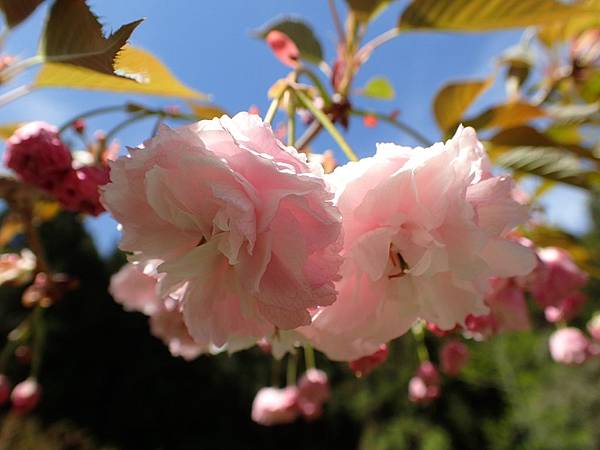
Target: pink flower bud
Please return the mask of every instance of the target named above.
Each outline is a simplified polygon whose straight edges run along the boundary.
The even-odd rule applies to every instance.
[[[273,30],[266,35],[266,41],[275,55],[281,63],[293,68],[297,66],[300,55],[299,49],[291,38],[281,31]]]
[[[386,344],[382,344],[378,350],[374,353],[370,355],[349,362],[349,366],[352,371],[355,375],[359,377],[368,375],[370,373],[387,359],[389,352],[388,348]]]
[[[439,381],[439,375],[435,366],[431,362],[427,361],[420,365],[415,376],[409,381],[408,392],[409,400],[414,403],[421,404],[427,404],[439,397],[441,391]]]
[[[424,380],[425,384],[432,385],[439,384],[440,380],[438,371],[436,367],[432,362],[428,361],[423,361],[417,369],[416,376]]]
[[[319,369],[310,369],[302,375],[298,382],[298,397],[297,404],[300,411],[306,419],[311,420],[318,418],[322,413],[322,405],[331,395],[327,374]]]
[[[9,380],[5,375],[1,374],[0,375],[0,405],[3,405],[9,400],[12,386]]]
[[[549,350],[554,361],[564,364],[571,365],[581,364],[586,361],[589,355],[590,343],[587,337],[577,328],[571,327],[559,329],[550,336],[549,343]]]
[[[14,134],[8,139],[4,159],[5,165],[15,171],[22,180],[47,191],[53,191],[61,182],[63,176],[71,170],[72,157],[70,151],[61,141],[56,127],[43,122],[31,122],[16,130]]]
[[[293,422],[297,417],[299,412],[297,407],[298,391],[296,387],[291,386],[282,389],[271,387],[266,387],[259,390],[253,402],[251,416],[252,420],[261,425],[268,426]]]
[[[85,130],[86,126],[86,122],[84,118],[80,118],[78,119],[77,119],[73,122],[72,126],[75,132],[79,134],[83,134]]]
[[[449,376],[453,377],[458,375],[469,359],[469,351],[466,345],[457,339],[453,339],[445,343],[441,350],[440,356],[442,371]]]
[[[588,331],[592,337],[596,340],[600,340],[600,312],[599,314],[598,312],[594,314],[592,318],[588,321],[587,326]]]
[[[16,412],[24,414],[34,409],[40,401],[41,395],[41,388],[37,381],[32,378],[28,378],[15,386],[10,395],[13,407]]]
[[[547,322],[556,323],[562,321],[570,321],[578,315],[586,301],[587,297],[582,293],[577,291],[562,299],[557,306],[547,306],[544,311]]]

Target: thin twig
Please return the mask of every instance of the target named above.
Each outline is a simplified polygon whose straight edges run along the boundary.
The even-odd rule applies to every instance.
[[[329,6],[338,37],[341,43],[345,43],[345,36],[342,24],[335,4],[335,0],[328,0]]]
[[[377,36],[373,39],[365,44],[356,54],[357,61],[361,64],[365,62],[373,51],[380,46],[396,37],[400,34],[400,30],[397,28],[393,28]]]

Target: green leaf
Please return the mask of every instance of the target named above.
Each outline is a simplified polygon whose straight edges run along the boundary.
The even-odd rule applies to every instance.
[[[480,80],[457,82],[450,83],[442,87],[435,97],[433,107],[436,120],[440,129],[446,134],[452,131],[458,124],[461,120],[464,114],[475,100],[488,88],[491,83],[491,79],[487,80]]]
[[[0,0],[0,8],[5,18],[6,23],[10,29],[18,25],[30,16],[35,10],[44,0]]]
[[[389,80],[383,77],[375,77],[370,79],[360,93],[365,96],[381,100],[392,100],[395,96],[395,91]]]
[[[347,5],[355,14],[359,21],[367,22],[373,19],[390,4],[394,0],[346,0]]]
[[[150,53],[134,47],[126,46],[119,54],[115,64],[116,72],[124,77],[118,77],[97,72],[89,69],[68,64],[52,63],[45,63],[32,85],[36,88],[59,87],[133,93],[165,96],[192,99],[205,99],[206,95],[190,88],[177,79],[162,62]],[[128,77],[139,81],[133,83]]]
[[[513,127],[525,124],[535,119],[540,118],[545,116],[545,112],[536,106],[522,102],[514,102],[495,106],[488,109],[476,117],[465,122],[465,126],[471,126],[478,130],[489,128],[504,128]]]
[[[276,30],[281,32],[288,36],[295,44],[298,48],[301,58],[311,63],[318,64],[323,60],[323,53],[321,45],[311,28],[303,21],[298,19],[282,18],[258,31],[257,35],[264,40],[270,31]]]
[[[525,173],[587,189],[590,189],[592,185],[597,183],[598,173],[589,171],[583,167],[579,159],[558,148],[546,147],[516,147],[500,155],[495,162],[500,165],[519,172]]]
[[[598,13],[598,9],[585,3],[568,4],[554,0],[413,0],[400,17],[398,26],[402,29],[419,29],[472,32],[541,25],[567,20],[577,16],[582,16],[593,13]]]
[[[90,10],[85,0],[56,0],[50,11],[43,35],[40,52],[45,61],[66,63],[103,73],[112,75],[114,71],[114,64],[117,54],[126,43],[134,29],[141,23],[143,19],[132,22],[122,26],[109,36],[105,38],[102,32],[102,26],[95,15]]]

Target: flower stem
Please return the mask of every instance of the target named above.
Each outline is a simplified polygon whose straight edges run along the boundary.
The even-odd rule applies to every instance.
[[[315,117],[320,123],[330,134],[346,155],[350,161],[357,161],[358,159],[354,152],[334,125],[329,118],[329,117],[313,104],[311,100],[302,92],[294,89],[293,92],[299,100]]]
[[[30,93],[33,89],[32,84],[26,84],[13,89],[4,93],[0,95],[0,108]]]
[[[425,328],[423,322],[419,322],[413,326],[411,330],[416,342],[417,348],[417,355],[420,362],[422,363],[430,360],[430,356],[425,342],[425,334],[424,332]]]
[[[288,104],[288,127],[287,131],[288,137],[288,143],[287,141],[288,146],[294,146],[296,138],[296,110],[293,98],[290,97]]]
[[[266,114],[264,118],[265,123],[271,124],[277,112],[283,96],[287,89],[282,89],[278,94],[272,101]]]
[[[43,315],[44,313],[44,307],[37,305],[32,313],[33,337],[33,354],[32,358],[31,375],[38,380],[42,361],[46,336],[46,326]]]
[[[296,385],[298,356],[298,352],[294,349],[288,356],[287,362],[286,381],[287,386]]]
[[[305,344],[304,347],[304,353],[306,369],[312,369],[316,367],[315,358],[315,356],[313,348],[310,344]]]

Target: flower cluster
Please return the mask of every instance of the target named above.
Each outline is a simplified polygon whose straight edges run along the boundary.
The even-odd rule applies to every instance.
[[[257,393],[253,403],[251,416],[254,421],[262,425],[268,426],[293,422],[300,416],[309,421],[317,419],[322,415],[324,402],[330,398],[330,387],[326,373],[316,369],[308,369],[300,378],[295,386],[288,386],[282,389],[273,387],[262,388]]]
[[[23,181],[39,188],[56,198],[66,210],[81,212],[96,216],[105,210],[99,202],[98,187],[108,182],[109,178],[107,166],[85,166],[77,167],[69,149],[61,140],[56,127],[43,122],[31,122],[16,130],[8,140],[4,159],[5,165],[13,170]]]

